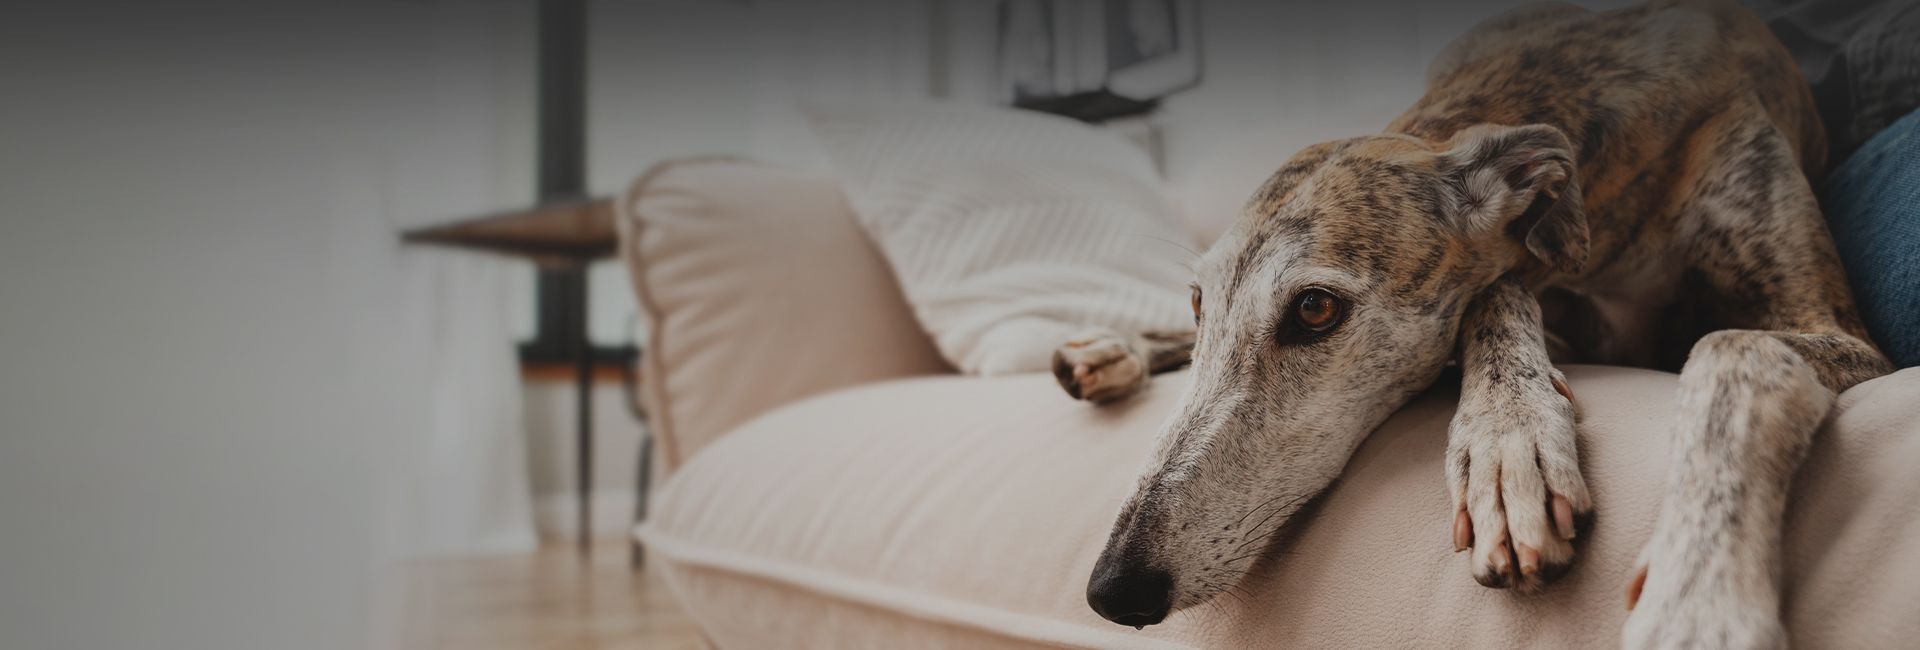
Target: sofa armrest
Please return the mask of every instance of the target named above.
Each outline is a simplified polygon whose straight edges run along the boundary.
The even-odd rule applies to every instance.
[[[640,390],[658,440],[661,466],[669,472],[705,445],[750,418],[776,406],[825,391],[884,379],[951,371],[913,317],[887,264],[859,227],[837,183],[831,178],[731,159],[703,158],[665,162],[638,178],[617,204],[621,252],[635,287],[647,335]]]

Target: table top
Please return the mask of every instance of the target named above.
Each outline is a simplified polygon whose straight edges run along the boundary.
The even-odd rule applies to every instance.
[[[601,197],[550,203],[411,230],[403,233],[403,241],[470,248],[529,258],[539,263],[560,265],[577,264],[614,255],[617,249],[618,236],[614,222],[613,199]]]

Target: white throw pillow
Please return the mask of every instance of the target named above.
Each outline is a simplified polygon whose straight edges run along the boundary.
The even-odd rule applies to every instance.
[[[1079,332],[1098,326],[1122,332],[1191,327],[1186,288],[1197,246],[1169,207],[1148,154],[1120,137],[1065,118],[1001,108],[920,102],[849,107],[808,106],[807,118],[841,179],[859,220],[893,268],[919,320],[948,360],[965,372],[989,375],[1048,370],[1052,350]]]

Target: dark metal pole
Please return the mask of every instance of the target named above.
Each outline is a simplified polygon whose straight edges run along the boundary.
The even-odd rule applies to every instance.
[[[585,124],[586,120],[586,0],[541,0],[538,7],[538,134],[537,175],[539,199],[542,203],[582,198],[586,192]],[[577,417],[578,543],[583,558],[591,555],[592,428],[591,421],[592,352],[587,330],[587,260],[579,260],[565,267],[543,270],[543,290],[565,286],[572,321],[565,330],[576,362]]]
[[[541,0],[539,6],[538,69],[538,191],[541,202],[580,199],[586,194],[586,13],[585,0]]]

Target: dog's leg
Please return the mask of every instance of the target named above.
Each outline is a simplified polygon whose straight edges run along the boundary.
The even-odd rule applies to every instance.
[[[1779,612],[1781,526],[1790,480],[1839,391],[1891,370],[1891,365],[1866,338],[1809,183],[1801,171],[1797,152],[1756,99],[1736,104],[1697,131],[1688,149],[1693,159],[1680,186],[1693,188],[1679,209],[1689,220],[1683,231],[1686,258],[1709,294],[1693,298],[1715,304],[1725,319],[1755,328],[1713,332],[1695,343],[1680,377],[1680,411],[1672,449],[1672,464],[1659,519],[1628,588],[1629,618],[1622,643],[1628,648],[1777,648],[1786,645]]]
[[[1549,362],[1538,303],[1517,280],[1505,277],[1475,299],[1464,314],[1458,352],[1463,374],[1460,403],[1449,430],[1446,470],[1454,504],[1453,531],[1455,550],[1472,549],[1472,576],[1484,586],[1532,591],[1566,571],[1573,558],[1572,539],[1592,513],[1592,502],[1580,472],[1575,441],[1575,416],[1569,388]]]
[[[1861,378],[1849,369],[1879,358],[1878,352],[1862,341],[1843,334],[1812,334],[1728,329],[1707,335],[1696,344],[1680,377],[1679,414],[1668,486],[1655,532],[1643,551],[1626,599],[1631,613],[1623,641],[1630,648],[1784,648],[1785,638],[1779,620],[1779,549],[1783,514],[1790,480],[1840,390]]]
[[[1144,388],[1150,375],[1183,367],[1188,363],[1194,340],[1193,331],[1161,331],[1129,336],[1103,329],[1095,329],[1080,334],[1055,351],[1052,366],[1057,380],[1071,397],[1098,403],[1106,403],[1129,397]]]

